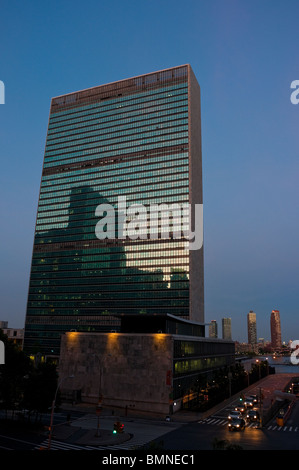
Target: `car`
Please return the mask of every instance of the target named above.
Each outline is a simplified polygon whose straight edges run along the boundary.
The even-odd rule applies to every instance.
[[[229,431],[233,431],[244,430],[245,428],[245,420],[241,418],[234,418],[228,423],[228,427]]]
[[[237,406],[233,409],[236,411],[237,411],[242,414],[245,413],[246,409],[245,406],[241,405]]]
[[[235,410],[233,410],[229,413],[228,418],[228,420],[231,420],[235,418],[240,418],[242,417],[240,412]]]
[[[251,399],[253,403],[256,404],[258,403],[258,396],[256,395],[250,395],[249,397],[250,401]]]
[[[254,405],[252,399],[251,399],[248,397],[247,397],[244,402],[245,407],[248,408],[253,408]]]
[[[249,410],[246,415],[247,420],[251,422],[254,421],[252,422],[256,421],[255,422],[259,421],[259,415],[258,411],[254,410]]]

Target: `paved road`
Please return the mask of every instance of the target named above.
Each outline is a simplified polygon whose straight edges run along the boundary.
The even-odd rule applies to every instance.
[[[70,412],[72,417],[71,424],[74,429],[74,435],[66,439],[53,438],[51,448],[59,450],[126,450],[137,449],[149,444],[169,450],[192,450],[211,449],[215,439],[222,440],[224,439],[239,445],[246,449],[298,449],[299,435],[299,403],[294,409],[287,423],[280,428],[274,419],[261,429],[256,429],[254,423],[249,423],[244,432],[232,433],[227,430],[227,414],[239,401],[239,394],[207,413],[206,415],[184,412],[174,415],[171,422],[154,419],[144,419],[133,417],[101,416],[100,421],[100,428],[112,431],[114,421],[119,418],[125,425],[125,431],[133,437],[129,440],[117,445],[94,446],[94,441],[81,445],[74,428],[88,430],[97,429],[97,418],[94,413],[83,411],[78,407],[55,414],[55,423],[61,425],[66,420],[66,415]],[[30,436],[23,433],[9,434],[0,430],[0,449],[4,450],[13,449],[32,449],[47,448],[47,440],[45,436]],[[270,405],[273,398],[274,390],[282,390],[290,378],[287,373],[268,377],[256,385],[249,388],[245,394],[258,394],[261,387],[264,395],[264,403],[266,407]]]
[[[246,428],[243,432],[229,432],[225,426],[210,426],[205,424],[195,423],[191,423],[162,437],[163,438],[163,448],[166,450],[213,450],[213,443],[216,441],[227,441],[231,444],[237,445],[246,450],[299,450],[299,442],[297,433],[268,431],[263,429]]]

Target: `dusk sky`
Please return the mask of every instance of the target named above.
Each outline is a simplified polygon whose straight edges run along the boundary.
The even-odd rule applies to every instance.
[[[233,340],[247,341],[247,314],[251,309],[257,314],[257,338],[270,339],[270,316],[272,309],[280,310],[283,341],[299,339],[299,183],[299,106],[291,103],[291,82],[299,79],[299,0],[126,0],[44,1],[1,0],[0,37],[0,79],[5,85],[5,104],[0,104],[1,212],[0,249],[1,257],[0,282],[0,320],[7,320],[10,327],[24,328],[35,223],[51,97],[179,65],[190,64],[201,87],[204,223],[205,300],[205,321],[217,320],[220,337],[222,317],[231,317]]]

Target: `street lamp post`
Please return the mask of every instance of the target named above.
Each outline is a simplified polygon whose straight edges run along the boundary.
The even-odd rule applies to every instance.
[[[98,400],[98,404],[96,409],[97,421],[97,430],[95,436],[98,437],[100,436],[99,432],[100,426],[100,417],[102,409],[102,402],[103,398],[102,391],[102,366],[101,359],[98,354],[93,354],[92,356],[98,359],[99,367],[99,376],[100,380],[99,389],[98,395],[99,393]]]
[[[257,358],[256,363],[258,364],[259,376],[259,381],[261,378],[261,364],[259,360]]]
[[[55,393],[54,398],[52,402],[51,415],[49,432],[48,449],[49,450],[50,450],[51,444],[52,435],[53,427],[53,422],[55,406],[57,395],[59,388],[61,384],[65,379],[69,378],[73,378],[75,376],[71,375],[73,376],[68,376],[61,379],[61,380],[58,384]]]

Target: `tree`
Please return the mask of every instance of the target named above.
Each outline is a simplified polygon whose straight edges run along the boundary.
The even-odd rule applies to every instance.
[[[23,407],[27,409],[31,412],[35,412],[37,421],[38,416],[47,411],[51,406],[57,386],[57,378],[58,380],[56,365],[51,363],[40,363],[37,367],[32,370],[26,382],[24,390]]]
[[[5,364],[0,365],[0,401],[2,409],[10,410],[14,410],[19,407],[23,397],[24,384],[28,375],[32,369],[32,365],[29,359],[22,350],[5,336],[2,330],[0,330],[0,340],[4,342],[5,348]]]
[[[34,363],[30,359],[19,347],[9,340],[0,329],[0,340],[4,342],[5,348],[5,364],[0,365],[0,405],[2,409],[15,411],[25,409],[29,410],[29,417],[32,412],[36,412],[36,419],[39,414],[48,410],[52,403],[55,393],[57,385],[57,376],[56,365],[51,363],[40,363],[35,367]]]

